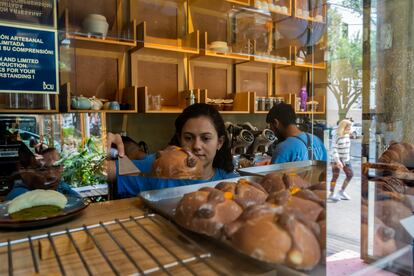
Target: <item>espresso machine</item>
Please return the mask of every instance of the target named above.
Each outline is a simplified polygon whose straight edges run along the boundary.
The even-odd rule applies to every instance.
[[[226,128],[231,147],[231,152],[233,156],[235,155],[246,154],[249,147],[253,144],[254,140],[254,136],[252,132],[247,129],[246,129],[241,126],[228,122],[226,122]]]
[[[259,131],[255,133],[255,137],[254,142],[251,146],[249,150],[249,152],[250,152],[256,155],[261,154],[262,155],[267,153],[270,145],[271,145],[276,142],[277,139],[273,131],[269,129],[264,129],[263,131]]]
[[[233,162],[236,167],[249,167],[261,162],[265,159],[269,159],[271,158],[265,154],[268,152],[269,146],[276,142],[277,139],[272,130],[268,129],[260,130],[247,122],[237,125],[226,121],[226,127],[232,151],[233,158]]]

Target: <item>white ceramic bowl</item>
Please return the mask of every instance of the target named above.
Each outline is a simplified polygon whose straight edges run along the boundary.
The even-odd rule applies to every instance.
[[[105,16],[104,16],[97,14],[88,14],[90,15],[86,16],[82,23],[83,28],[85,32],[89,34],[102,36],[106,38],[109,26],[109,25],[106,20]]]

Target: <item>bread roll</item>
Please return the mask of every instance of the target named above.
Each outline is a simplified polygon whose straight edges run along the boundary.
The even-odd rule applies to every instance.
[[[286,186],[282,178],[282,175],[279,173],[271,173],[264,176],[261,183],[260,183],[263,188],[270,194],[282,191],[286,189]]]
[[[13,199],[8,205],[8,213],[11,214],[18,212],[24,209],[45,205],[49,205],[58,207],[63,210],[67,202],[67,198],[62,194],[53,190],[43,190],[39,189],[37,190],[29,191]]]
[[[405,167],[409,167],[412,168],[414,167],[414,145],[407,143],[402,142],[400,143],[395,143],[391,144],[387,150],[382,154],[378,160],[378,162],[387,163],[397,163],[402,164],[404,167],[401,168],[402,171],[407,171]]]
[[[179,147],[173,146],[169,146],[164,150],[157,152],[157,158],[154,162],[152,172],[154,177],[161,178],[184,179],[201,179],[203,170],[202,162],[193,154],[191,152]]]
[[[244,209],[250,206],[264,203],[268,197],[268,193],[264,189],[263,187],[256,183],[250,182],[245,179],[240,179],[237,183],[233,182],[221,182],[215,186],[216,188],[224,192],[231,193],[233,200],[236,202]]]
[[[185,194],[178,204],[176,210],[175,216],[177,223],[190,230],[210,236],[216,237],[220,237],[223,226],[236,220],[242,212],[242,208],[234,201],[225,197],[224,193],[222,191],[212,188],[207,188],[191,193]]]

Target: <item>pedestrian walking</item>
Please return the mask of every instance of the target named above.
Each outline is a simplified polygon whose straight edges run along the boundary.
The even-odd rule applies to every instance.
[[[343,119],[339,124],[335,135],[332,140],[331,162],[332,170],[332,179],[330,183],[330,193],[328,199],[336,202],[340,200],[350,200],[350,197],[345,191],[347,187],[353,176],[353,170],[351,165],[350,150],[351,144],[350,137],[352,122],[347,119]],[[337,194],[335,193],[335,189],[338,178],[340,174],[341,169],[343,170],[346,176],[341,188]]]

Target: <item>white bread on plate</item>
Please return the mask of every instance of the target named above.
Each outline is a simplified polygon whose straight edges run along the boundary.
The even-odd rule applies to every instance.
[[[37,189],[25,193],[18,196],[8,203],[8,214],[12,214],[25,209],[37,206],[47,205],[51,205],[56,206],[62,209],[64,208],[67,202],[67,198],[62,194],[56,191],[52,190],[47,190]]]

